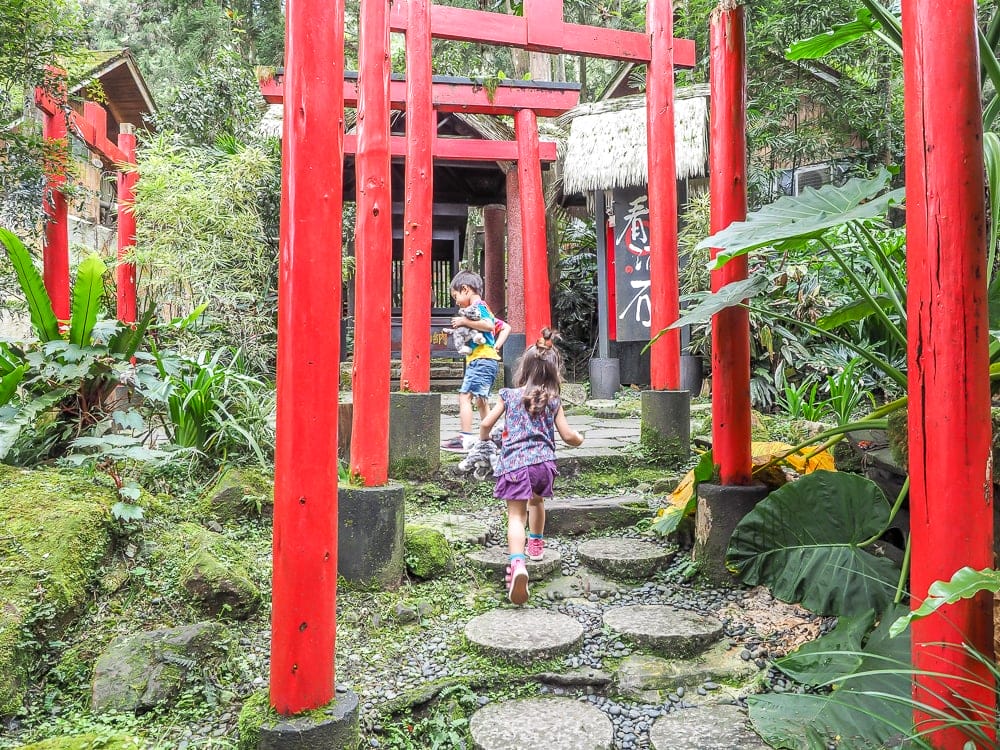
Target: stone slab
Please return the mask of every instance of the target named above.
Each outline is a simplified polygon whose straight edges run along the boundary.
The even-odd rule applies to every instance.
[[[492,547],[471,552],[466,555],[467,559],[476,566],[491,572],[501,575],[505,574],[509,561],[509,556],[505,548],[499,547]],[[525,560],[530,580],[544,578],[561,569],[562,557],[560,553],[551,547],[546,547],[542,561]]]
[[[600,750],[610,750],[613,746],[613,726],[606,714],[592,705],[568,698],[531,698],[487,705],[472,715],[469,728],[476,750]]]
[[[471,516],[459,514],[438,513],[415,516],[407,519],[407,523],[431,527],[441,532],[450,543],[485,544],[489,538],[489,526],[487,522],[479,520]]]
[[[490,611],[469,621],[465,628],[465,636],[470,643],[488,655],[504,658],[517,663],[525,664],[537,659],[544,659],[576,649],[583,640],[583,626],[576,620],[568,616],[547,610],[522,608],[516,609],[503,608]]]
[[[333,748],[352,748],[357,746],[358,736],[359,700],[356,693],[338,690],[335,700],[327,706],[300,716],[283,719],[272,726],[261,726],[257,750],[327,750]]]
[[[577,553],[581,561],[594,568],[611,576],[633,579],[645,579],[668,564],[676,555],[676,549],[669,549],[653,543],[628,537],[604,537],[585,541],[578,546]]]
[[[726,643],[718,643],[700,655],[686,659],[665,659],[661,657],[637,654],[629,656],[622,661],[615,675],[615,681],[619,691],[628,698],[647,703],[663,703],[669,693],[682,687],[686,691],[685,700],[689,702],[701,702],[718,701],[722,692],[729,697],[733,697],[739,693],[724,687],[708,692],[703,701],[698,701],[697,689],[706,682],[729,685],[737,685],[755,678],[759,670],[754,662],[742,659],[738,648],[728,648]]]
[[[604,598],[623,591],[625,587],[585,567],[580,566],[573,575],[562,575],[555,578],[541,589],[541,596],[551,601],[557,601],[579,599],[589,600],[593,597]]]
[[[649,504],[641,495],[627,494],[615,497],[582,498],[578,497],[555,497],[545,501],[547,535],[570,534],[578,534],[631,527],[638,521],[650,516]]]
[[[672,712],[657,719],[650,731],[651,746],[655,750],[732,750],[736,748],[743,750],[767,750],[768,746],[748,726],[745,712],[735,705],[712,705]]]
[[[664,605],[631,605],[607,610],[604,614],[604,624],[631,642],[650,649],[665,657],[674,658],[687,658],[702,652],[710,645],[718,641],[722,634],[722,623],[716,618]]]

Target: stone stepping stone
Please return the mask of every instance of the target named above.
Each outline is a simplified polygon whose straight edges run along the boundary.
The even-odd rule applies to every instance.
[[[555,497],[545,501],[547,535],[572,534],[579,534],[632,527],[639,520],[650,518],[650,505],[642,496],[634,494],[612,497],[587,498],[571,497],[567,498]]]
[[[722,623],[716,618],[664,605],[631,605],[607,610],[603,616],[604,624],[638,646],[646,647],[667,658],[686,658],[700,653],[722,636]]]
[[[615,674],[615,682],[620,693],[634,700],[645,703],[662,703],[678,688],[685,688],[685,702],[717,702],[724,697],[732,698],[738,696],[738,690],[733,690],[729,686],[742,684],[755,678],[759,670],[754,662],[743,660],[740,656],[740,649],[728,648],[726,643],[719,642],[697,657],[676,660],[647,655],[631,655],[622,661]],[[712,687],[704,696],[699,696],[698,689],[707,683]]]
[[[492,547],[467,553],[466,558],[475,565],[483,569],[503,576],[509,563],[509,556],[503,547]],[[549,576],[555,571],[560,570],[562,565],[562,557],[556,549],[546,547],[542,561],[526,560],[526,568],[531,580],[535,580]]]
[[[542,596],[551,601],[556,601],[576,599],[584,599],[590,601],[594,597],[599,599],[608,597],[625,590],[623,586],[581,565],[573,575],[560,575],[545,585],[541,592]]]
[[[611,576],[632,579],[645,579],[668,564],[676,556],[676,550],[665,548],[651,542],[625,537],[607,537],[585,541],[578,546],[577,553],[580,560],[590,566]]]
[[[469,727],[476,750],[526,750],[533,748],[548,750],[610,750],[613,746],[613,725],[607,715],[593,705],[568,698],[532,698],[489,704],[480,709],[472,716]]]
[[[470,643],[488,655],[504,658],[516,663],[525,664],[575,650],[583,640],[583,626],[572,617],[547,610],[528,608],[492,610],[469,621],[465,628],[465,636]]]
[[[450,543],[485,544],[489,538],[489,526],[486,522],[467,515],[443,513],[413,516],[405,520],[409,523],[430,527],[440,531]]]
[[[768,750],[769,746],[747,726],[747,717],[744,711],[733,705],[714,705],[674,711],[657,719],[649,732],[652,750],[731,750],[736,747],[742,750]]]

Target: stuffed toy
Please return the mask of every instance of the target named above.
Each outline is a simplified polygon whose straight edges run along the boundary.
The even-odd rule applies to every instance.
[[[482,331],[463,326],[456,328],[443,328],[443,332],[452,334],[456,351],[463,355],[469,355],[473,350],[473,345],[478,345],[486,343],[486,339]],[[480,307],[474,305],[458,309],[458,314],[471,321],[477,321],[481,319]]]

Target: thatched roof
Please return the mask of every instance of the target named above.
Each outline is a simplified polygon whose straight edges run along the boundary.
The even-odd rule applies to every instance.
[[[564,123],[569,123],[570,131],[562,168],[564,193],[577,193],[645,185],[648,179],[645,95],[637,95],[576,106],[559,119]],[[708,86],[700,85],[676,90],[675,95],[675,140],[676,174],[679,179],[706,175],[708,149]]]

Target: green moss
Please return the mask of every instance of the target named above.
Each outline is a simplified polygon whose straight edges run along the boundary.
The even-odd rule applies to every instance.
[[[73,736],[50,738],[30,745],[22,746],[21,750],[141,750],[144,746],[141,741],[133,737],[125,735],[86,734]]]
[[[239,737],[237,746],[238,750],[257,750],[260,738],[260,730],[262,726],[274,726],[280,718],[270,705],[267,690],[254,693],[244,701],[237,722]]]
[[[89,588],[101,563],[110,550],[112,537],[109,509],[116,499],[113,492],[78,473],[57,471],[33,471],[5,468],[0,474],[0,528],[4,543],[0,545],[0,566],[4,571],[0,587],[0,714],[12,713],[20,707],[29,647],[22,640],[22,631],[28,629],[47,640],[54,639],[71,614],[87,601]]]
[[[432,476],[438,469],[441,464],[435,462],[428,458],[410,456],[391,462],[389,469],[389,475],[394,478],[409,479],[426,479]]]
[[[249,517],[262,515],[264,511],[273,506],[273,478],[258,469],[243,467],[225,469],[219,477],[202,495],[196,503],[196,514],[202,518],[213,518],[223,523],[236,521]]]
[[[404,544],[404,557],[408,570],[417,577],[427,579],[443,574],[454,566],[454,558],[450,544],[441,532],[429,527],[418,525],[407,525],[405,529]]]
[[[901,467],[905,469],[908,465],[908,410],[904,408],[891,412],[887,417],[887,435],[890,451],[894,461]]]

